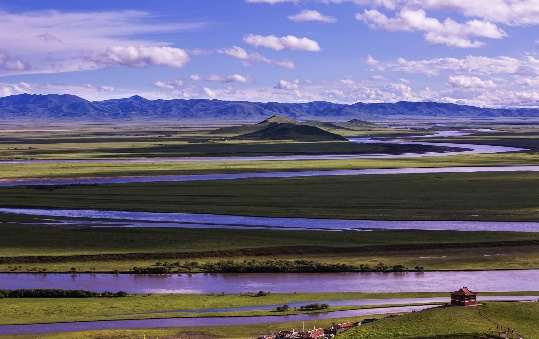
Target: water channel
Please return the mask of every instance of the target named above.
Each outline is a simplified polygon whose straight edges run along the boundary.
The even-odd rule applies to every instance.
[[[489,271],[433,272],[306,274],[172,274],[168,275],[88,274],[0,274],[0,288],[8,289],[27,288],[55,288],[93,290],[98,292],[123,290],[132,293],[241,293],[261,291],[283,292],[420,292],[451,291],[464,285],[475,291],[531,291],[539,289],[539,270],[508,270],[504,271]],[[243,217],[201,214],[98,211],[47,210],[1,208],[0,213],[13,213],[72,218],[71,220],[50,220],[51,224],[72,223],[82,225],[113,227],[176,227],[294,229],[353,230],[392,229],[428,229],[514,231],[534,232],[539,229],[539,223],[528,223],[431,221],[419,222],[352,220],[329,220],[319,219],[315,224],[312,219]],[[196,318],[131,320],[0,326],[0,334],[12,335],[20,334],[80,331],[102,329],[199,326],[284,322],[359,316],[372,314],[406,312],[434,307],[430,305],[332,312],[328,313],[268,317]],[[280,178],[306,176],[478,172],[485,171],[539,171],[539,166],[515,166],[511,167],[469,167],[382,169],[228,174],[79,179],[66,179],[47,181],[18,181],[2,180],[1,186],[59,184],[64,185],[170,181],[223,180],[246,178]],[[458,152],[391,155],[339,155],[260,157],[149,159],[128,159],[121,162],[198,161],[222,161],[340,159],[389,158],[508,152],[523,150],[516,148],[496,146],[441,143],[421,143],[430,145],[460,148]],[[120,160],[44,160],[2,161],[7,164],[18,164],[22,162],[116,162]],[[363,139],[350,139],[354,142],[396,143],[393,141],[375,141]],[[103,218],[117,220],[104,222]]]
[[[0,289],[9,289],[26,288],[30,289],[49,288],[92,290],[98,292],[123,290],[129,293],[178,293],[201,294],[221,293],[234,294],[263,291],[276,293],[313,292],[428,292],[453,291],[465,285],[474,291],[489,292],[534,291],[539,290],[539,270],[497,270],[495,271],[446,271],[381,273],[377,272],[359,273],[330,273],[322,274],[300,273],[274,274],[268,273],[246,274],[214,274],[210,273],[151,275],[117,274],[38,274],[21,273],[13,274],[8,273],[0,274]]]
[[[303,314],[283,316],[241,317],[192,318],[153,319],[137,320],[128,320],[83,322],[19,325],[8,325],[0,326],[0,334],[5,335],[50,333],[61,332],[73,332],[94,330],[156,328],[214,326],[255,324],[265,323],[268,324],[279,322],[298,322],[298,329],[302,326],[302,321],[313,321],[324,319],[357,317],[367,315],[397,313],[419,311],[437,306],[433,305],[424,305],[422,306],[409,306],[353,310],[332,312],[328,313]]]
[[[70,210],[60,209],[56,210],[24,208],[0,208],[0,222],[2,213],[33,215],[48,217],[41,225],[74,226],[107,227],[118,227],[122,228],[145,227],[194,228],[260,229],[275,230],[310,230],[333,231],[362,231],[396,229],[442,230],[465,231],[500,231],[523,232],[539,232],[539,222],[499,222],[477,221],[403,221],[369,220],[320,219],[298,218],[284,218],[204,214],[118,211],[86,210]]]

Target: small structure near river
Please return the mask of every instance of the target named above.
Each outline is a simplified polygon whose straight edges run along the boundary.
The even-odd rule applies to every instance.
[[[472,306],[477,305],[476,298],[476,293],[475,293],[471,291],[466,287],[464,287],[459,290],[451,293],[451,305],[462,306]]]

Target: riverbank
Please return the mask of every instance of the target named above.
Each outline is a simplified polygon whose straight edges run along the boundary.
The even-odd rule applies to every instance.
[[[47,333],[54,333],[54,338],[76,338],[80,337],[91,338],[111,338],[120,334],[129,338],[139,338],[157,333],[173,335],[180,333],[198,333],[201,338],[211,338],[217,328],[221,338],[244,338],[246,334],[252,337],[282,330],[300,329],[303,325],[307,328],[314,326],[323,327],[325,323],[356,322],[369,318],[385,319],[363,325],[340,337],[349,338],[396,338],[405,335],[412,336],[427,335],[464,335],[497,334],[495,326],[512,329],[529,337],[537,334],[536,324],[539,316],[538,303],[526,303],[483,301],[479,307],[434,307],[430,305],[403,307],[369,308],[320,314],[311,314],[280,316],[201,318],[118,320],[26,325],[8,325],[0,326],[0,334],[9,335],[10,338],[26,338],[14,336],[18,334],[29,333],[47,338]],[[389,314],[396,315],[401,313],[402,317],[383,317]],[[144,326],[161,328],[151,330]],[[63,334],[57,332],[69,332]]]
[[[539,267],[539,232],[476,232],[397,230],[382,230],[374,232],[343,231],[339,232],[315,231],[292,231],[249,229],[143,228],[87,227],[60,222],[57,226],[43,224],[5,223],[0,226],[3,235],[0,239],[0,271],[12,273],[99,273],[132,272],[134,267],[166,268],[171,273],[183,272],[188,273],[200,272],[204,264],[227,260],[239,263],[255,261],[261,263],[278,260],[291,261],[298,260],[311,261],[333,266],[352,265],[359,267],[367,265],[373,270],[381,263],[387,266],[403,265],[402,270],[417,270],[416,265],[426,271],[445,270],[468,270],[531,269]]]

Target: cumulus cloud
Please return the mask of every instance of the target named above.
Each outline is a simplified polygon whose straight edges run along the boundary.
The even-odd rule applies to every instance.
[[[29,66],[25,63],[19,59],[14,59],[10,57],[10,55],[4,52],[0,51],[0,69],[11,70],[22,70],[29,69]]]
[[[473,76],[462,76],[449,76],[449,84],[453,87],[457,88],[472,89],[481,89],[492,88],[497,87],[492,80],[484,81],[477,77]]]
[[[429,76],[434,76],[442,74],[453,74],[457,73],[464,74],[487,75],[496,74],[510,74],[539,75],[539,60],[531,56],[520,59],[504,56],[493,58],[481,56],[468,56],[465,58],[440,58],[420,60],[407,60],[403,58],[399,58],[395,61],[387,62],[381,62],[371,57],[367,62],[372,68],[378,71],[383,70],[387,71],[425,74]]]
[[[328,23],[332,23],[336,21],[337,20],[333,17],[324,15],[319,12],[315,10],[302,10],[301,12],[295,15],[292,15],[288,16],[288,19],[294,21],[318,21]]]
[[[453,11],[469,17],[478,17],[493,22],[511,25],[536,25],[539,21],[539,7],[536,1],[530,0],[489,0],[487,5],[481,1],[457,0],[357,0],[352,0],[355,2],[364,5],[376,7],[384,7],[392,10],[400,8],[420,8],[438,10]]]
[[[321,49],[316,41],[306,38],[298,38],[294,36],[290,35],[282,37],[277,37],[274,35],[264,36],[251,34],[244,37],[243,41],[248,44],[257,47],[261,47],[270,48],[279,51],[285,49],[289,50],[293,50],[314,51],[321,51]]]
[[[10,84],[0,83],[0,97],[14,95],[26,93],[30,93],[32,92],[32,88],[29,84],[24,82],[20,82],[19,84]]]
[[[289,90],[298,90],[299,86],[299,81],[297,80],[291,82],[289,81],[284,80],[280,80],[274,88],[276,89]]]
[[[465,23],[458,23],[449,18],[442,22],[435,18],[428,17],[423,9],[413,10],[403,9],[393,18],[389,18],[378,10],[365,10],[363,14],[360,13],[356,14],[356,19],[364,22],[369,25],[372,29],[382,29],[390,31],[421,31],[426,32],[425,38],[429,43],[463,48],[479,47],[485,44],[478,41],[472,41],[467,37],[478,37],[498,39],[508,36],[503,30],[492,23],[478,20],[472,20]]]
[[[95,63],[79,56],[94,55],[113,47],[124,48],[131,46],[141,46],[146,48],[168,46],[170,42],[136,37],[142,34],[147,37],[157,33],[186,31],[199,29],[209,25],[202,22],[182,23],[176,22],[172,23],[159,20],[149,13],[140,11],[127,11],[63,12],[51,10],[17,13],[0,12],[0,31],[11,34],[0,34],[0,46],[9,46],[9,50],[12,55],[16,55],[21,59],[8,59],[7,63],[0,68],[13,70],[9,73],[44,73],[88,70],[108,65]],[[130,65],[133,61],[121,57],[118,64]],[[110,56],[115,59],[119,56]],[[107,55],[102,55],[105,60]],[[117,54],[113,51],[107,52]]]
[[[209,88],[205,87],[203,89],[204,94],[208,97],[211,98],[215,98],[216,96],[216,92],[215,92]]]
[[[183,49],[168,47],[142,46],[128,46],[126,47],[117,46],[111,47],[100,53],[92,53],[86,58],[100,65],[114,66],[118,65],[138,68],[153,65],[165,66],[177,68],[182,67],[190,60],[189,56]]]
[[[263,62],[267,64],[273,64],[282,67],[286,68],[293,69],[295,66],[294,62],[285,60],[279,61],[270,59],[263,56],[257,53],[249,53],[244,49],[237,46],[233,46],[232,48],[220,49],[217,50],[217,54],[226,56],[241,60],[246,66],[250,66],[250,61],[258,61]]]

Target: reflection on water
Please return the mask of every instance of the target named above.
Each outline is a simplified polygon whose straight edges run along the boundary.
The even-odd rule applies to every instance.
[[[361,273],[338,273],[314,274],[308,273],[268,274],[264,273],[252,274],[212,274],[208,273],[156,275],[104,274],[0,274],[0,289],[35,288],[54,288],[91,290],[99,292],[123,290],[130,293],[187,293],[208,294],[257,292],[261,290],[277,293],[310,292],[436,292],[451,291],[464,285],[475,291],[488,292],[529,291],[538,290],[539,270],[504,270],[502,271],[453,271],[382,273],[377,272]]]
[[[62,323],[46,324],[18,325],[12,325],[0,326],[0,334],[10,335],[21,334],[54,333],[52,332],[71,332],[95,330],[116,329],[123,329],[184,327],[211,326],[219,326],[264,323],[289,322],[298,322],[298,326],[303,321],[338,318],[344,318],[357,317],[367,315],[397,313],[417,311],[435,307],[431,305],[426,305],[422,306],[411,306],[367,309],[346,311],[339,311],[327,313],[317,313],[281,316],[245,317],[203,318],[184,318],[162,319],[128,320],[87,322]]]
[[[300,218],[281,218],[204,214],[113,211],[85,210],[57,210],[35,209],[0,208],[0,213],[7,213],[69,218],[74,218],[65,220],[53,219],[49,220],[47,224],[53,224],[104,227],[165,227],[188,228],[231,228],[282,230],[292,230],[361,231],[383,229],[409,229],[432,230],[479,231],[490,231],[535,232],[539,231],[539,222],[496,222],[474,221],[401,221],[367,220],[318,219]],[[83,218],[92,220],[80,220],[76,218]]]

